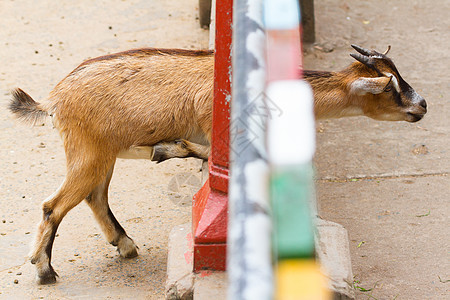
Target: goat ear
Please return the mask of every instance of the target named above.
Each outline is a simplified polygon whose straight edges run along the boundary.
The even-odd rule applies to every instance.
[[[372,94],[379,94],[383,92],[391,80],[391,78],[389,77],[378,77],[372,78],[364,77],[360,77],[351,83],[350,89],[351,93],[353,93],[359,95],[364,95],[369,93]]]

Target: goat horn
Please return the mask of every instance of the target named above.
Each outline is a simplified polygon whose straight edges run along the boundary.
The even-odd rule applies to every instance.
[[[366,56],[365,56],[358,54],[351,53],[350,56],[351,56],[358,61],[364,64],[365,65],[371,65],[372,63],[372,59],[370,57]]]
[[[383,54],[383,55],[387,55],[391,48],[391,47],[389,44],[387,49]]]
[[[369,50],[353,44],[351,46],[358,52],[363,55],[367,56],[371,56],[375,54],[374,51]]]

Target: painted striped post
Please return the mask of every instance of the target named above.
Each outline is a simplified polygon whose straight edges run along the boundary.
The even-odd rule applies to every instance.
[[[229,203],[228,242],[227,268],[229,280],[228,300],[250,299],[261,300],[273,298],[273,284],[270,236],[271,220],[269,214],[269,205],[267,193],[268,168],[265,145],[267,110],[265,106],[265,99],[264,92],[266,79],[264,50],[266,41],[262,20],[262,0],[235,0],[233,14],[233,48],[232,63],[233,69],[230,138],[230,172]]]
[[[312,92],[308,84],[301,80],[301,49],[299,9],[297,0],[235,0],[233,12],[232,98],[230,130],[230,170],[227,266],[229,281],[228,300],[251,299],[329,299],[325,281],[314,258],[314,232],[311,209],[315,201],[314,195],[312,159],[315,148],[315,135]],[[273,273],[273,261],[275,261],[275,281]]]
[[[271,168],[270,177],[270,191],[273,219],[273,251],[276,263],[275,270],[275,299],[331,299],[326,284],[325,277],[321,274],[320,269],[314,258],[314,232],[311,209],[315,204],[312,160],[315,149],[315,132],[313,108],[313,96],[310,86],[301,79],[301,51],[300,22],[298,0],[265,0],[264,14],[268,43],[267,49],[268,65],[268,75],[267,98],[281,113],[280,117],[269,119],[267,136],[269,160]]]

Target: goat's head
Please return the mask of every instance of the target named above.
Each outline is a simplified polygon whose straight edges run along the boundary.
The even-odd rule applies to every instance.
[[[349,54],[358,61],[350,67],[359,76],[350,82],[350,92],[355,95],[363,97],[364,101],[362,108],[364,115],[379,120],[416,122],[422,119],[427,111],[427,104],[424,98],[417,93],[410,85],[403,80],[392,60],[386,56],[391,47],[389,46],[385,53],[380,53],[373,50],[368,50],[355,45],[351,45],[358,53]]]

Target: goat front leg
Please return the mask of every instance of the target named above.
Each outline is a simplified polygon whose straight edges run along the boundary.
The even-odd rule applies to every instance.
[[[138,254],[137,250],[138,248],[130,237],[129,238],[124,229],[117,220],[111,210],[108,203],[108,188],[113,172],[114,164],[112,164],[105,180],[97,186],[94,189],[85,200],[90,207],[106,238],[110,244],[117,247],[118,252],[122,257],[129,258],[136,257]]]
[[[190,142],[186,140],[180,139],[175,141],[167,142],[163,142],[153,145],[153,152],[151,160],[159,163],[165,160],[172,158],[181,158],[192,157],[199,158],[207,161],[210,154],[210,146],[207,146]]]

